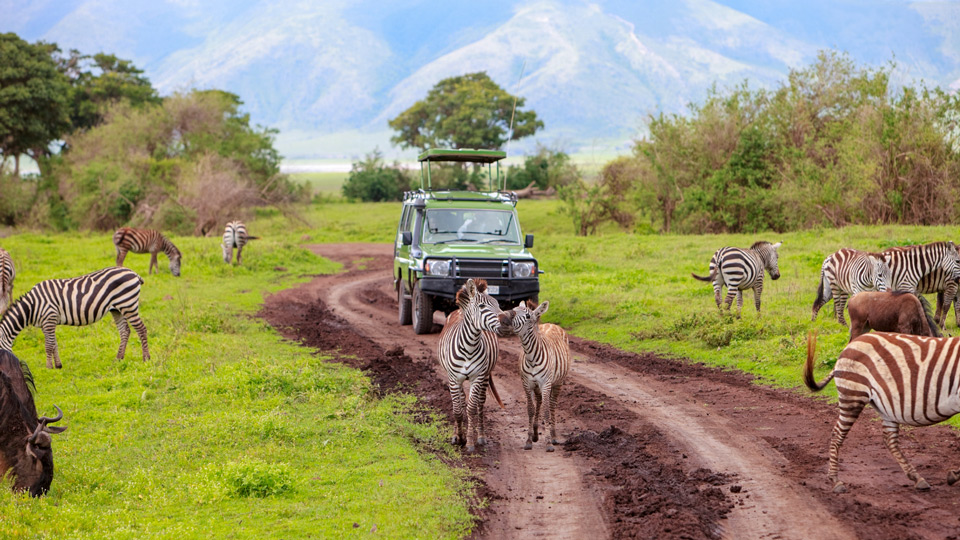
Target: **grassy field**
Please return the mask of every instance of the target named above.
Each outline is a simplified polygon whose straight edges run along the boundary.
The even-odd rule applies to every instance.
[[[562,213],[559,201],[521,201],[517,207],[524,232],[537,235],[533,251],[546,273],[541,276],[541,299],[551,300],[551,308],[545,319],[562,325],[575,334],[633,351],[653,351],[754,373],[768,383],[786,387],[801,386],[800,371],[806,352],[806,335],[815,328],[819,333],[818,376],[825,374],[848,339],[848,330],[834,320],[832,302],[822,309],[816,322],[809,321],[823,259],[841,246],[876,251],[892,246],[951,239],[956,230],[951,227],[878,226],[753,235],[638,235],[606,227],[598,237],[575,237],[570,218]],[[782,277],[776,282],[766,278],[761,317],[755,312],[751,291],[745,298],[742,320],[717,315],[711,284],[691,279],[690,272],[707,275],[709,259],[719,246],[749,247],[756,240],[782,241],[779,263]],[[400,203],[332,204],[314,206],[305,216],[311,226],[300,224],[298,231],[320,242],[352,241],[393,242]],[[265,215],[258,224],[275,234],[288,230],[285,218]],[[957,332],[951,321],[946,331]]]
[[[297,247],[292,235],[276,235],[248,246],[242,268],[223,265],[217,238],[174,238],[184,254],[183,278],[172,278],[161,255],[162,274],[147,276],[148,256],[130,255],[126,263],[144,277],[141,314],[148,328],[152,361],[144,363],[134,334],[124,361],[114,360],[119,339],[111,319],[81,328],[59,327],[57,333],[64,369],[46,370],[42,333],[28,328],[15,343],[14,352],[33,369],[39,413],[52,415],[54,403],[63,408],[66,433],[54,436],[55,476],[50,495],[37,500],[0,489],[0,538],[100,539],[191,538],[326,538],[370,535],[371,531],[389,537],[462,537],[473,527],[467,502],[471,489],[462,472],[448,467],[440,459],[449,449],[437,424],[413,421],[414,400],[405,396],[378,399],[365,376],[282,340],[274,330],[254,316],[265,294],[307,280],[309,275],[337,271],[337,266]],[[114,251],[108,235],[21,235],[0,239],[19,265],[15,292],[22,293],[41,279],[79,275],[112,264]]]
[[[337,198],[342,196],[341,188],[349,173],[344,172],[297,172],[289,175],[293,181],[308,185],[314,194]]]

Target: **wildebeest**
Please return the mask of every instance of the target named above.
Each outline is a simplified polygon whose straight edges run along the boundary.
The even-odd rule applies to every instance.
[[[63,432],[66,428],[48,425],[63,419],[62,411],[57,407],[58,414],[55,418],[38,417],[34,401],[28,383],[33,381],[28,368],[10,351],[0,349],[0,476],[11,470],[15,479],[13,486],[14,491],[27,491],[35,497],[45,494],[49,489],[52,482],[54,469],[50,435]]]
[[[850,324],[850,341],[872,330],[935,337],[943,337],[928,304],[913,294],[901,291],[883,292],[868,292],[857,293],[849,302]]]

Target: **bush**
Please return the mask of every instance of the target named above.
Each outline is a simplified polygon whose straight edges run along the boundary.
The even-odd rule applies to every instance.
[[[533,184],[539,189],[544,190],[550,187],[556,188],[573,184],[582,177],[575,164],[571,163],[569,155],[559,150],[552,150],[546,147],[538,145],[536,154],[525,157],[523,166],[510,166],[507,171],[507,181],[506,190],[517,190],[525,188]]]
[[[292,489],[293,485],[293,477],[289,465],[282,463],[273,464],[256,461],[228,462],[222,470],[222,479],[232,494],[239,497],[265,497],[282,494]]]
[[[392,166],[385,165],[380,149],[373,149],[363,160],[353,163],[348,177],[341,188],[345,197],[350,200],[371,201],[402,201],[403,193],[410,189],[410,180],[408,175],[396,161]]]

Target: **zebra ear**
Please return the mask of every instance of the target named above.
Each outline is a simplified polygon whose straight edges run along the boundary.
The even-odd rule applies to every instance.
[[[476,284],[473,279],[469,279],[463,287],[463,290],[467,297],[472,299],[476,295],[477,289]]]
[[[782,244],[782,242],[778,242],[772,245],[773,249],[778,249]]]
[[[549,305],[549,301],[543,301],[533,312],[533,316],[538,320],[548,309]]]

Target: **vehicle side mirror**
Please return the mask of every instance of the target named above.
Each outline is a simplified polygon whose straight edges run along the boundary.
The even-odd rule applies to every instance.
[[[525,237],[524,247],[527,248],[532,248],[534,245],[534,235],[528,233]]]
[[[412,238],[413,240],[412,232],[408,231],[404,231],[403,233],[402,231],[402,243],[405,247],[406,246],[412,245]]]

